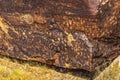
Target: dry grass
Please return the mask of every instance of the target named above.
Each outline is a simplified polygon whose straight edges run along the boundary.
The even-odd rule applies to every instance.
[[[27,63],[25,62],[21,63],[15,60],[14,61],[10,61],[12,60],[4,57],[1,57],[0,60],[0,80],[89,80],[86,78],[82,78],[72,75],[72,73],[62,73],[58,72],[55,70],[48,67],[49,66],[41,65],[37,64],[37,65],[34,63]],[[120,66],[119,66],[120,64],[119,59],[120,61],[120,57],[118,57],[111,65],[98,75],[96,77],[94,80],[120,80]]]
[[[94,80],[120,80],[120,55],[113,63],[102,72],[101,72],[99,76],[96,76],[98,77]]]
[[[25,63],[21,64],[16,61],[17,62],[14,62],[7,58],[0,58],[0,80],[88,80],[86,79],[71,75],[71,73],[66,73],[66,74],[58,72],[53,69],[48,68],[47,66],[42,66],[44,65],[40,66],[40,65],[33,66],[27,63]]]

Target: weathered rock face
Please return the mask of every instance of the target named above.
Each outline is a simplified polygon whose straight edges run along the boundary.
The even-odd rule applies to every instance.
[[[84,69],[90,71],[94,71],[96,66],[100,65],[102,63],[106,60],[112,60],[119,55],[120,45],[120,41],[119,8],[120,8],[118,0],[110,0],[104,4],[102,4],[106,1],[101,2],[97,0],[98,2],[95,0],[55,0],[51,1],[47,0],[42,1],[40,0],[0,0],[0,54],[5,55],[16,58],[26,60],[32,60],[41,62],[54,65],[61,67],[73,69]],[[99,4],[100,8],[97,8]],[[90,4],[93,3],[94,5]]]

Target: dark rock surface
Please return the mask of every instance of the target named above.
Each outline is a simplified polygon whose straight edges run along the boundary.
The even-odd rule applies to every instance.
[[[16,58],[26,60],[32,60],[54,65],[65,68],[74,69],[82,69],[90,71],[95,71],[95,68],[105,62],[105,61],[112,60],[117,57],[120,53],[119,54],[120,48],[120,26],[119,15],[120,11],[119,0],[108,0],[108,2],[97,2],[94,0],[43,0],[8,0],[0,0],[0,53],[1,55],[5,55]],[[94,5],[90,4],[93,2]]]

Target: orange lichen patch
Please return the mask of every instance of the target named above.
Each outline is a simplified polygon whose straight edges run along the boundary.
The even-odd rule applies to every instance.
[[[33,24],[34,21],[32,15],[28,14],[23,14],[25,15],[20,16],[20,21],[23,22],[24,22],[28,24]]]
[[[34,17],[34,22],[36,22],[40,24],[44,24],[48,22],[47,21],[46,18],[41,15],[32,15],[34,16],[33,19]]]
[[[72,42],[76,40],[74,39],[72,34],[68,33],[66,33],[67,35],[67,41],[68,45],[72,46]]]
[[[70,68],[71,66],[71,65],[67,63],[66,62],[64,67],[66,68]]]

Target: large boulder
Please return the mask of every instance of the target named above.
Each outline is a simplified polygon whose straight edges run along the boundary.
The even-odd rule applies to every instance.
[[[51,0],[53,1],[47,0],[0,0],[0,54],[19,59],[26,60],[31,60],[53,65],[60,67],[72,69],[82,69],[90,71],[95,71],[95,68],[105,62],[105,61],[112,60],[117,57],[120,53],[119,54],[120,46],[120,32],[119,11],[120,7],[119,4],[119,0],[104,0],[102,3],[101,0],[88,0]]]

